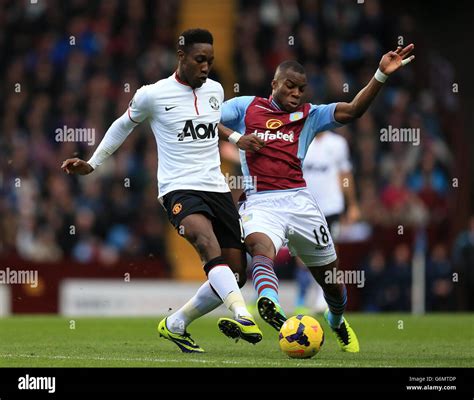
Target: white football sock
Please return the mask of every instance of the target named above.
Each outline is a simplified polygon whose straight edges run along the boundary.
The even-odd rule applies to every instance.
[[[233,313],[235,318],[242,316],[251,316],[247,309],[242,295],[237,283],[235,276],[229,266],[225,265],[219,265],[214,267],[209,271],[208,276],[209,281],[213,288],[219,295],[228,309]]]
[[[194,296],[183,306],[178,310],[167,318],[166,323],[167,326],[170,331],[181,335],[185,332],[186,328],[191,322],[215,309],[222,304],[222,300],[218,297],[210,285],[209,281],[206,281],[198,290]]]
[[[238,319],[240,317],[253,317],[252,316],[247,309],[246,305],[240,290],[237,292],[232,292],[228,295],[224,301],[224,303],[229,310],[234,314],[234,318]]]

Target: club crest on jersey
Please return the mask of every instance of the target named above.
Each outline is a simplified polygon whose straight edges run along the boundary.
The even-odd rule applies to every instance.
[[[180,203],[176,203],[173,207],[172,211],[173,215],[177,215],[180,211],[181,213],[182,208],[182,204]]]
[[[280,128],[283,124],[283,122],[277,119],[268,119],[266,123],[266,128],[269,129],[276,129]]]
[[[219,102],[216,97],[212,96],[209,100],[209,103],[212,109],[217,110],[215,111],[219,110],[220,106]]]
[[[218,124],[216,123],[202,124],[202,123],[195,126],[194,125],[192,120],[187,120],[184,127],[182,131],[178,133],[177,138],[178,136],[178,141],[183,141],[187,137],[192,137],[192,140],[203,139],[212,139],[216,137],[217,129]]]
[[[304,115],[303,112],[294,112],[289,115],[290,122],[291,121],[296,121],[302,119]]]

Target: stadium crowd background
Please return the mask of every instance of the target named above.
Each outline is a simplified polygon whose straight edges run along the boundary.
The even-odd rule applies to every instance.
[[[167,219],[156,199],[156,146],[147,126],[139,126],[112,158],[87,179],[66,176],[59,168],[61,161],[72,156],[88,159],[112,121],[125,111],[133,94],[140,86],[169,76],[175,69],[175,43],[177,35],[178,1],[105,1],[101,2],[49,0],[32,9],[23,2],[4,1],[0,9],[1,132],[0,139],[0,258],[13,252],[27,260],[42,262],[97,262],[113,266],[124,260],[145,258],[152,254],[167,262]],[[451,147],[452,139],[446,119],[459,107],[455,94],[449,90],[455,72],[449,61],[434,53],[420,57],[416,62],[391,77],[372,108],[358,122],[337,130],[349,141],[363,223],[371,229],[370,251],[359,267],[365,269],[367,281],[362,293],[361,309],[369,311],[409,310],[412,260],[416,239],[426,231],[427,310],[474,309],[474,304],[467,294],[474,292],[474,216],[463,230],[453,231],[450,216],[455,213],[453,178],[457,160]],[[410,15],[386,16],[379,1],[369,0],[362,6],[346,1],[268,1],[240,0],[237,19],[234,65],[240,95],[268,96],[274,69],[283,59],[296,59],[305,65],[309,79],[308,98],[312,103],[349,101],[372,76],[383,53],[395,47],[399,36],[418,45],[427,42]],[[420,144],[380,141],[380,129],[390,127],[420,128]],[[55,131],[64,127],[94,129],[95,142],[92,147],[85,141],[57,141]],[[453,283],[453,272],[464,278]],[[401,225],[406,232],[402,235],[397,231]],[[220,79],[217,67],[213,77]]]

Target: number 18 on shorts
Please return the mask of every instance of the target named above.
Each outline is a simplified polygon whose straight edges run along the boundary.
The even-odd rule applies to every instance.
[[[273,242],[276,253],[284,245],[288,245],[292,255],[297,256],[309,267],[325,266],[336,260],[337,256],[327,223],[316,201],[306,189],[301,190],[257,194],[251,195],[242,205],[239,210],[242,220],[245,236],[258,232],[266,234]]]

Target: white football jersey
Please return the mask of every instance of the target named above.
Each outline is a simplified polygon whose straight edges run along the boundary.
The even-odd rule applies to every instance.
[[[309,147],[306,157],[303,164],[303,174],[308,188],[315,199],[325,216],[344,213],[344,195],[342,191],[341,184],[340,173],[351,172],[351,166],[348,145],[345,138],[333,132],[327,131],[323,134],[317,135]]]
[[[223,87],[217,82],[209,79],[199,88],[193,89],[188,85],[178,80],[178,76],[174,74],[168,78],[142,87],[137,91],[125,113],[112,123],[88,163],[95,169],[117,150],[138,123],[149,121],[158,146],[158,189],[160,198],[173,190],[194,190],[216,192],[230,192],[229,188],[221,171],[217,127],[221,117],[221,108],[224,98]]]
[[[221,84],[208,78],[204,84],[199,88],[194,89],[180,80],[175,74],[167,78],[152,84],[143,86],[137,91],[130,104],[128,111],[128,116],[133,122],[138,123],[148,120],[156,139],[158,150],[158,180],[159,198],[172,191],[185,189],[216,192],[229,192],[229,188],[221,171],[217,127],[221,117],[221,106],[224,99],[224,92]]]

